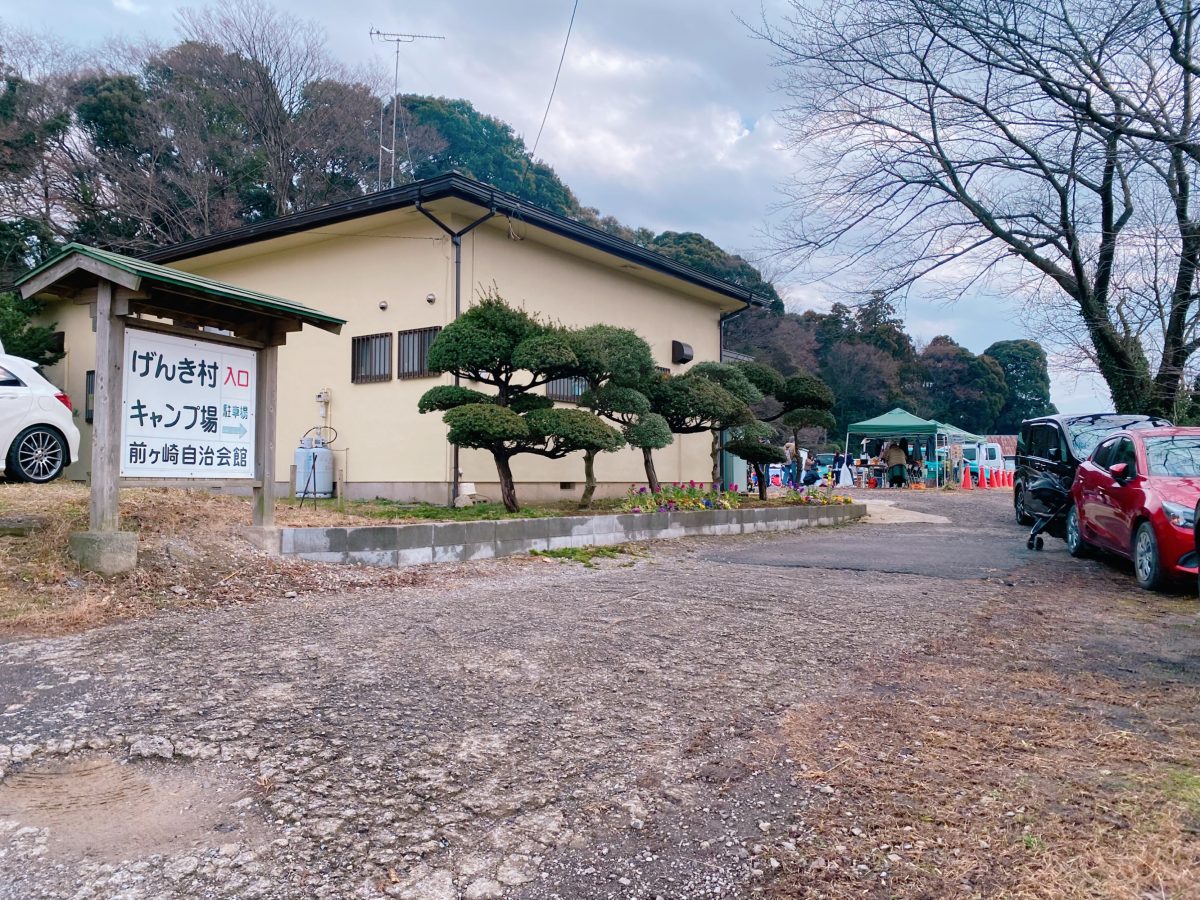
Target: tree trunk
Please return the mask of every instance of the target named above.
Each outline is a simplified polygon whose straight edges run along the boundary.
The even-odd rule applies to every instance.
[[[649,490],[653,493],[660,493],[661,487],[656,472],[651,449],[644,447],[642,451]]]
[[[751,463],[757,479],[759,496],[760,500],[767,501],[767,494],[768,484],[763,467],[760,463]]]
[[[580,509],[591,509],[593,496],[596,488],[596,480],[594,468],[594,463],[598,451],[589,450],[584,452],[585,486],[579,505]]]
[[[519,511],[519,507],[509,457],[502,455],[493,454],[498,472],[502,503],[507,511],[514,513]]]
[[[717,484],[721,481],[720,471],[721,433],[719,429],[712,429],[712,447],[711,451],[712,465],[712,483]]]

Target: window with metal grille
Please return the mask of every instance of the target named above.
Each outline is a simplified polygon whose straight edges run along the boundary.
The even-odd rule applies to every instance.
[[[370,335],[352,337],[352,366],[351,379],[352,383],[367,383],[391,380],[392,352],[392,333],[382,333]]]
[[[555,401],[573,403],[578,403],[580,397],[587,388],[587,380],[581,377],[566,377],[553,380],[547,383],[546,388],[547,397]]]
[[[88,370],[85,375],[84,419],[86,423],[92,424],[94,419],[95,372],[94,370]]]
[[[429,347],[440,331],[440,327],[431,327],[398,332],[398,363],[397,378],[401,379],[422,377],[430,375],[427,362]]]

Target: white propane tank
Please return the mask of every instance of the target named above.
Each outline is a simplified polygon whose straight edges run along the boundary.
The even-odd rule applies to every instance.
[[[295,475],[295,497],[300,498],[331,498],[333,494],[333,454],[321,438],[304,437],[294,455]]]

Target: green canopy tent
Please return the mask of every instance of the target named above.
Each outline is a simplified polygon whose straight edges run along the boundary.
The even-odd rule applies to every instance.
[[[935,420],[930,420],[939,426],[939,430],[938,435],[946,437],[946,443],[983,443],[986,439],[951,424],[938,422]]]
[[[848,428],[845,446],[845,453],[848,458],[851,435],[867,438],[924,438],[933,443],[935,460],[939,436],[945,437],[952,431],[956,433],[960,431],[937,421],[923,419],[898,407],[890,411],[876,417],[851,424]],[[943,480],[941,466],[937,466],[937,476],[939,487]]]

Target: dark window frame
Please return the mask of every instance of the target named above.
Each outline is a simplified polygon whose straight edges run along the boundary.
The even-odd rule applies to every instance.
[[[562,378],[554,379],[546,383],[546,394],[552,401],[579,405],[579,399],[588,388],[587,380],[580,376],[568,376]]]
[[[393,332],[384,332],[351,337],[351,384],[379,383],[392,380],[393,352]]]
[[[428,367],[428,353],[431,345],[441,330],[441,325],[398,331],[396,336],[397,362],[396,379],[403,380],[428,377],[438,374],[430,371]]]
[[[94,420],[95,375],[95,370],[88,370],[85,375],[84,416],[85,423],[92,424]]]

